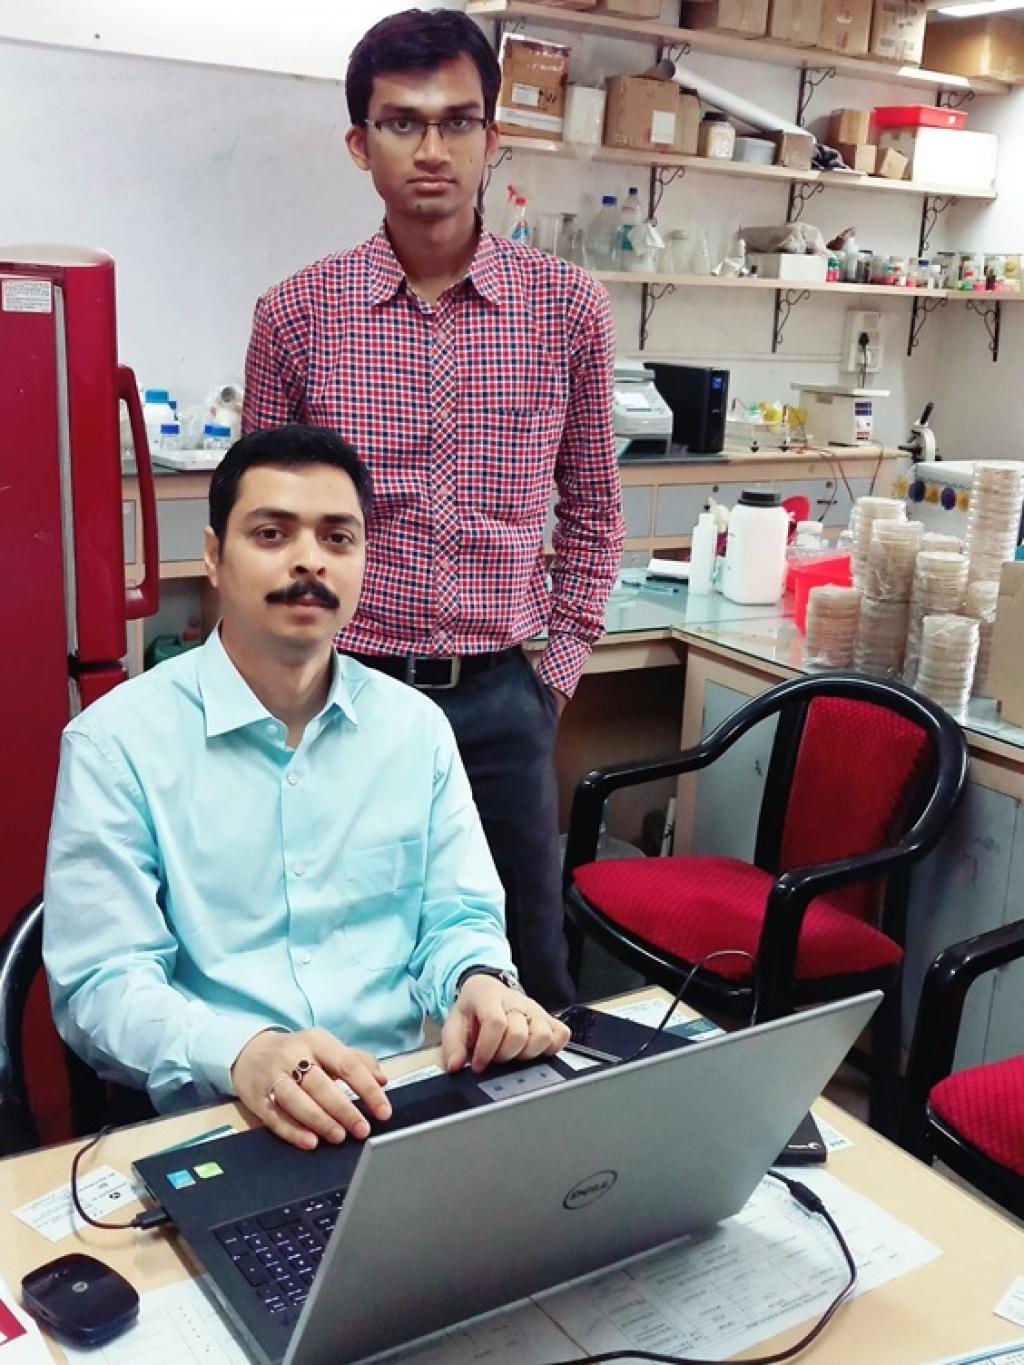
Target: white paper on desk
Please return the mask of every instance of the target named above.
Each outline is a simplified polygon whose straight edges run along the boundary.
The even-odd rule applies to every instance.
[[[490,1365],[539,1365],[554,1361],[579,1360],[579,1349],[533,1301],[523,1301],[437,1333],[414,1344],[372,1357],[373,1365],[456,1365],[475,1365],[478,1361]]]
[[[998,1315],[1017,1325],[1024,1326],[1024,1276],[1018,1276],[1011,1284],[993,1311]]]
[[[26,1314],[4,1282],[0,1280],[0,1365],[52,1365],[52,1357],[34,1321]]]
[[[197,1279],[191,1279],[141,1294],[139,1317],[135,1324],[120,1336],[101,1346],[84,1348],[62,1345],[69,1365],[197,1365],[251,1365],[251,1359]]]
[[[814,1118],[827,1151],[830,1152],[852,1148],[854,1143],[826,1120],[815,1114]]]
[[[434,1064],[430,1064],[388,1080],[385,1090],[390,1092],[415,1082],[431,1078],[445,1074],[442,1068]],[[335,1084],[350,1098],[357,1098],[356,1092],[345,1082],[338,1079]]]
[[[639,1349],[722,1359],[819,1315],[845,1283],[847,1272],[839,1247],[824,1221],[802,1208],[779,1182],[766,1179],[738,1215],[715,1227],[592,1277],[578,1286],[537,1296],[545,1311],[587,1352]],[[867,1200],[822,1171],[801,1171],[800,1179],[815,1190],[842,1229],[859,1268],[858,1293],[909,1272],[940,1254],[938,1249]]]
[[[103,1221],[139,1200],[139,1194],[130,1179],[108,1166],[101,1166],[78,1177],[79,1196],[85,1210],[93,1218]],[[53,1243],[59,1242],[85,1225],[73,1208],[69,1184],[52,1190],[13,1211],[14,1216]]]
[[[1024,1365],[1024,1338],[981,1348],[933,1362],[932,1365]]]

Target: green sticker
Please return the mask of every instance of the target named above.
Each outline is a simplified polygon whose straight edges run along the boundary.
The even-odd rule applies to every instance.
[[[222,1168],[216,1161],[210,1161],[200,1164],[193,1168],[197,1176],[201,1179],[209,1179],[223,1174]]]

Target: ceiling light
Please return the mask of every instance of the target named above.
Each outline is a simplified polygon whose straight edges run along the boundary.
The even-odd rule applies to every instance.
[[[943,4],[935,6],[935,12],[944,15],[957,18],[963,18],[1024,9],[1021,0],[963,0],[963,3]]]

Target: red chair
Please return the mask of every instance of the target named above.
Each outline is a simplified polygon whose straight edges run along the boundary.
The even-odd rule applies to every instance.
[[[984,974],[1024,957],[1024,922],[1018,921],[956,944],[940,953],[925,976],[904,1089],[899,1135],[900,1145],[929,1163],[936,1157],[1017,1217],[1024,1218],[1024,1055],[953,1071],[954,1057],[966,994],[970,986]]]
[[[676,991],[693,967],[715,949],[742,949],[755,960],[726,956],[695,971],[687,999],[701,1009],[767,1021],[799,1007],[878,987],[886,997],[874,1016],[871,1073],[871,1121],[885,1132],[893,1126],[899,1070],[901,968],[911,865],[932,849],[948,826],[964,790],[969,756],[963,730],[946,712],[902,684],[835,672],[786,682],[747,702],[697,746],[658,760],[601,769],[588,774],[575,789],[563,874],[566,908],[578,950],[580,932],[591,935],[616,956],[670,991]],[[631,860],[595,860],[603,809],[610,794],[621,788],[696,771],[711,764],[760,721],[776,717],[777,723],[759,816],[753,864],[726,857],[687,856]]]

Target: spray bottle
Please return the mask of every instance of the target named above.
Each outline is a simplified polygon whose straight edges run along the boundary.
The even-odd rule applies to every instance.
[[[508,236],[512,241],[528,247],[532,241],[532,230],[527,213],[527,199],[515,187],[510,184],[507,189],[507,197],[511,206],[511,218]]]

